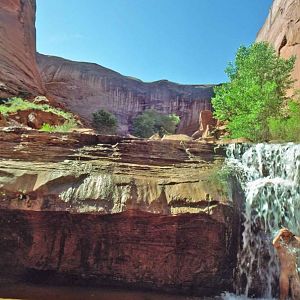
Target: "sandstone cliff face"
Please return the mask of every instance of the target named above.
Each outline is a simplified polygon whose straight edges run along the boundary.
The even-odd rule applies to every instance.
[[[40,71],[48,93],[59,102],[63,103],[72,111],[89,121],[92,119],[92,113],[101,108],[105,109],[116,114],[120,124],[120,133],[128,132],[132,119],[140,113],[147,109],[153,108],[164,113],[175,113],[181,117],[181,122],[177,132],[182,133],[192,134],[199,128],[199,115],[200,111],[211,108],[210,100],[213,94],[213,85],[181,85],[164,80],[150,83],[145,83],[139,80],[127,77],[96,64],[76,62],[60,58],[38,54],[37,58]]]
[[[287,58],[293,55],[297,55],[297,59],[294,70],[293,75],[296,80],[295,87],[296,89],[300,88],[300,2],[297,0],[274,0],[273,4],[270,10],[269,15],[264,25],[258,34],[256,41],[267,41],[271,43],[275,48],[281,57]]]
[[[35,25],[35,0],[2,0],[0,12],[0,97],[7,97],[20,94],[29,95],[44,94],[43,86],[36,62]]]

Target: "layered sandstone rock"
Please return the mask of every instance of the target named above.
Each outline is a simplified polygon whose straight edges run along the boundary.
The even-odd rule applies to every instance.
[[[50,134],[33,130],[4,128],[0,133],[0,252],[0,272],[4,276],[16,276],[28,279],[37,278],[45,283],[56,282],[72,284],[78,283],[108,284],[194,293],[201,295],[216,294],[232,287],[232,274],[236,260],[238,229],[238,215],[226,192],[219,185],[216,175],[223,163],[223,151],[212,145],[188,141],[167,140],[161,141],[77,133],[67,134]]]
[[[266,41],[271,43],[275,48],[281,57],[288,58],[293,55],[297,55],[297,58],[293,75],[296,80],[295,87],[296,89],[300,88],[300,2],[297,0],[274,0],[273,4],[271,8],[267,19],[264,25],[258,33],[256,41]]]
[[[8,130],[0,131],[0,139],[1,143],[0,154],[1,161],[0,172],[4,176],[0,178],[0,207],[5,208],[44,210],[68,210],[74,212],[97,212],[103,214],[117,213],[130,209],[139,209],[144,211],[156,213],[171,214],[212,210],[217,207],[217,203],[226,201],[226,191],[219,190],[215,177],[223,161],[223,157],[214,152],[214,145],[206,145],[191,141],[166,140],[162,141],[132,139],[113,136],[105,136],[75,133],[67,135],[63,134],[51,134],[21,129],[17,132]],[[19,199],[24,194],[25,199]]]
[[[29,95],[44,94],[43,86],[36,62],[35,18],[35,0],[2,0],[0,12],[0,98],[7,97],[14,95]]]
[[[76,62],[57,57],[49,56],[38,54],[37,58],[42,78],[49,94],[59,102],[63,103],[72,111],[76,113],[85,119],[91,121],[92,117],[92,113],[99,109],[105,109],[117,115],[120,125],[120,132],[124,133],[128,132],[133,118],[145,110],[153,108],[164,113],[175,113],[181,117],[181,121],[178,129],[178,133],[184,133],[191,134],[196,131],[199,126],[199,113],[203,110],[211,109],[211,105],[210,100],[213,94],[213,85],[181,85],[164,80],[150,83],[146,83],[139,80],[124,76],[111,70],[95,64]]]

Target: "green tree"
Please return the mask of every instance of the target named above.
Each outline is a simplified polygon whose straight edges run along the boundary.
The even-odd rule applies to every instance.
[[[215,111],[215,115],[219,120],[228,121],[228,129],[232,138],[244,137],[254,141],[267,140],[270,138],[270,134],[268,124],[268,118],[276,116],[286,97],[286,92],[292,85],[291,73],[293,69],[295,61],[295,57],[286,60],[279,57],[271,45],[263,42],[253,44],[248,48],[243,46],[238,49],[234,63],[230,63],[225,71],[229,78],[229,82],[219,86],[215,87],[215,96],[212,100],[213,107]]]
[[[284,116],[278,115],[277,117],[273,117],[269,119],[269,124],[270,132],[272,139],[284,141],[289,141],[300,142],[300,103],[293,101],[289,101],[286,113]]]
[[[160,113],[153,109],[149,109],[144,112],[133,120],[133,134],[139,137],[147,138],[158,132],[160,136],[166,134],[170,134],[175,133],[177,125],[180,121],[180,119],[177,115],[173,114],[167,115]]]
[[[93,125],[98,132],[104,134],[114,134],[116,133],[117,125],[117,118],[111,113],[103,109],[101,109],[91,115],[93,116]]]

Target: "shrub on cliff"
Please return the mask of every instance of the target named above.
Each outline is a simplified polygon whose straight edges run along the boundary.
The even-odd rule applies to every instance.
[[[212,100],[213,107],[215,111],[215,116],[220,120],[228,122],[228,129],[232,138],[244,137],[254,141],[268,140],[270,138],[269,119],[277,116],[280,109],[286,98],[286,92],[292,85],[291,73],[294,67],[295,57],[286,60],[278,56],[273,47],[264,42],[256,43],[247,48],[243,46],[238,49],[234,63],[230,63],[225,71],[229,78],[229,82],[215,88],[215,96]]]
[[[48,104],[38,103],[29,101],[18,97],[6,99],[0,102],[0,113],[4,118],[8,118],[13,114],[22,111],[41,111],[53,114],[57,116],[61,117],[66,120],[63,125],[54,125],[44,124],[40,130],[45,131],[53,131],[51,132],[60,131],[65,132],[71,130],[69,129],[78,127],[79,123],[75,118],[75,117],[72,113],[64,111],[61,109],[52,106]],[[33,128],[39,128],[38,126]]]
[[[0,104],[0,113],[5,116],[7,116],[12,113],[14,113],[18,111],[31,110],[39,110],[47,112],[50,112],[59,116],[61,116],[67,120],[74,121],[74,116],[72,113],[66,112],[58,108],[56,108],[47,104],[39,104],[22,99],[22,98],[15,97],[7,100]]]
[[[300,103],[295,102],[291,100],[288,104],[288,109],[285,116],[280,116],[274,117],[269,119],[269,126],[272,139],[283,141],[293,141],[300,142]]]
[[[44,123],[42,127],[39,129],[40,131],[51,132],[68,132],[77,127],[77,122],[74,120],[68,120],[63,123],[65,124],[59,125],[51,125],[47,123]]]
[[[146,138],[151,136],[156,133],[159,133],[160,136],[163,136],[165,134],[172,134],[176,132],[176,128],[180,121],[180,119],[177,115],[173,114],[167,115],[160,113],[153,109],[149,109],[144,112],[133,120],[133,134],[139,137]]]
[[[117,125],[117,118],[111,113],[103,109],[101,109],[92,114],[93,118],[93,125],[98,132],[102,134],[114,134],[116,133]]]

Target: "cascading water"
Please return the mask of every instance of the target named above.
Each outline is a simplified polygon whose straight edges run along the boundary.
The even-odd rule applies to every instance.
[[[279,271],[278,260],[272,245],[272,241],[278,230],[282,227],[287,227],[296,235],[300,235],[300,145],[290,143],[286,144],[255,144],[251,145],[239,144],[232,144],[228,146],[227,153],[227,165],[234,169],[245,195],[243,235],[242,238],[242,246],[238,258],[239,264],[237,288],[237,293],[247,296],[251,296],[253,292],[259,290],[263,297],[270,298],[277,292]]]

